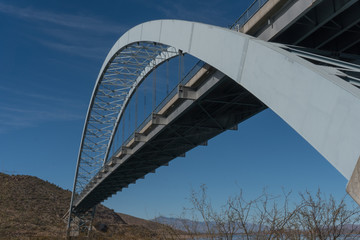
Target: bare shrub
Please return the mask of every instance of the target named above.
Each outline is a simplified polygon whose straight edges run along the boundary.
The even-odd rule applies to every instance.
[[[205,233],[207,239],[220,239],[232,240],[237,235],[241,234],[243,239],[250,240],[263,240],[280,239],[303,240],[307,239],[314,240],[359,239],[357,235],[360,231],[360,207],[347,206],[344,196],[338,203],[333,196],[326,197],[318,190],[315,196],[308,191],[303,193],[299,193],[300,201],[294,203],[290,202],[291,192],[283,191],[282,195],[278,196],[274,196],[264,191],[257,198],[248,201],[244,196],[242,191],[240,190],[239,194],[229,198],[227,202],[221,207],[220,211],[215,211],[207,194],[207,189],[205,185],[201,185],[199,191],[192,190],[190,197],[190,201],[192,206],[188,211],[194,220],[196,215],[200,216],[205,225],[206,230],[201,232]],[[199,222],[195,221],[190,221],[183,219],[184,226],[192,240],[197,238],[200,232],[197,226],[191,225]]]

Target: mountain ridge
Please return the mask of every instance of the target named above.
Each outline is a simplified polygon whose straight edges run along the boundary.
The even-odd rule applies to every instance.
[[[66,227],[63,217],[68,210],[71,194],[71,192],[63,189],[56,185],[33,176],[23,175],[10,175],[0,172],[0,239],[38,239],[47,238],[56,239],[65,237]],[[98,205],[94,220],[93,229],[93,233],[97,239],[111,239],[115,237],[122,239],[149,239],[160,238],[162,231],[168,231],[169,227],[162,224],[116,212],[100,204]]]

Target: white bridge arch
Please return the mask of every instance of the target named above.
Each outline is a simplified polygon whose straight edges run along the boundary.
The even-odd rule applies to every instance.
[[[82,157],[88,147],[85,142],[87,135],[99,134],[98,130],[90,130],[91,119],[100,120],[96,116],[92,118],[98,96],[101,87],[114,59],[128,48],[135,47],[139,43],[153,44],[156,48],[136,72],[137,76],[124,89],[121,100],[114,101],[108,127],[99,131],[105,138],[95,145],[102,162],[106,160],[113,137],[123,110],[137,86],[148,73],[166,60],[181,53],[187,53],[207,63],[233,79],[259,99],[276,113],[303,137],[339,171],[348,179],[352,178],[347,189],[354,199],[359,202],[358,172],[356,167],[360,154],[360,90],[338,76],[345,75],[336,68],[316,65],[309,61],[300,56],[301,54],[289,51],[286,46],[265,42],[238,32],[223,28],[199,23],[176,20],[159,20],[144,23],[136,26],[120,37],[108,54],[100,70],[89,107],[80,147],[71,206],[72,208],[74,194],[81,169]],[[336,63],[348,70],[359,72],[359,66],[345,63]]]

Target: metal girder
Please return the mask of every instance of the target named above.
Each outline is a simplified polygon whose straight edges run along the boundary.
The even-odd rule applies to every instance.
[[[199,106],[202,111],[205,112],[208,117],[222,130],[225,130],[225,128],[214,118],[213,117],[207,110],[202,107],[201,103],[198,103]]]
[[[303,38],[299,41],[294,42],[294,45],[301,44],[299,45],[310,46],[317,49],[323,47],[335,39],[343,34],[354,26],[360,22],[359,11],[360,13],[360,4],[357,0],[355,1],[350,1],[341,8],[342,11],[336,16],[332,20],[332,21],[328,23],[323,25],[320,29],[307,39]],[[343,52],[335,48],[328,48],[335,50],[333,51]],[[334,28],[329,26],[334,25]],[[345,38],[341,40],[346,40]]]
[[[360,42],[360,28],[359,31],[351,32],[346,33],[345,36],[347,36],[343,38],[343,40],[336,43],[330,44],[333,46],[330,48],[334,48],[337,49],[337,52],[344,52]]]
[[[337,15],[349,8],[359,0],[346,0],[344,3],[344,0],[327,0],[321,2],[303,17],[309,20],[310,24],[303,24],[301,28],[297,28],[297,31],[288,37],[291,38],[290,42],[294,45],[298,45],[302,41],[308,37],[313,33],[322,27]]]
[[[170,130],[177,135],[173,136],[171,136],[155,141],[152,142],[157,143],[168,143],[168,142],[173,140],[184,139],[184,137],[195,137],[201,135],[206,135],[215,131],[221,131],[223,130],[217,127],[199,127],[191,125],[173,125],[173,127],[180,127],[190,129],[201,129],[206,130],[206,132],[196,133],[189,134],[185,132],[182,132],[181,136],[176,130]],[[189,142],[188,144],[191,146],[198,146],[193,143]]]
[[[295,48],[282,46],[283,48],[288,50],[288,51],[293,53],[300,57],[301,57],[312,62],[318,66],[320,66],[323,70],[328,72],[341,78],[355,86],[358,87],[360,86],[360,70],[359,65],[350,63],[335,59],[319,55]]]

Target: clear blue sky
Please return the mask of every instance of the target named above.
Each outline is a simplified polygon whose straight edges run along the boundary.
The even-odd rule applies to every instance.
[[[239,17],[252,1],[222,1],[218,0],[198,1],[147,1],[143,0],[121,1],[56,1],[42,0],[28,1],[0,0],[0,171],[10,173],[33,175],[56,184],[66,189],[72,188],[77,155],[85,116],[92,91],[98,72],[107,53],[117,39],[128,29],[145,21],[170,18],[197,21],[226,27]],[[149,175],[105,202],[105,205],[117,211],[145,218],[152,218],[160,215],[177,216],[187,204],[187,198],[192,188],[198,189],[201,183],[207,184],[210,196],[215,206],[221,205],[230,195],[234,195],[241,187],[249,197],[258,195],[265,186],[271,193],[279,193],[283,187],[296,193],[308,189],[314,191],[319,187],[326,193],[341,197],[345,194],[346,179],[293,130],[269,109],[239,125],[239,131],[229,131],[209,141],[208,147],[199,147],[186,154],[186,158],[179,158],[172,161],[169,167],[162,167],[154,174]]]

